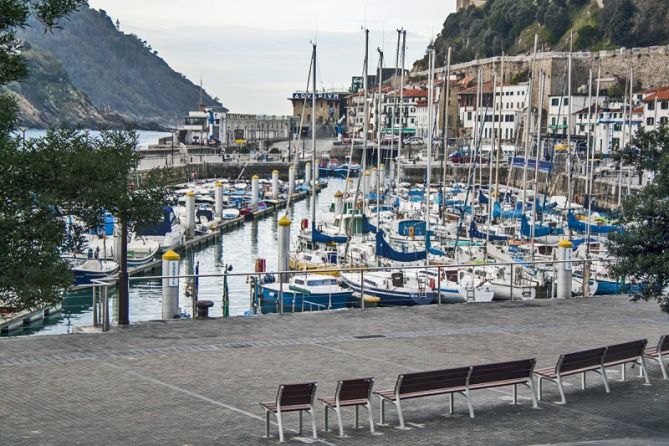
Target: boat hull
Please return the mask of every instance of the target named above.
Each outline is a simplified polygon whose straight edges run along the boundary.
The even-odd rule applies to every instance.
[[[362,291],[360,285],[344,278],[344,282],[356,293],[361,295],[377,297],[380,299],[379,306],[404,306],[425,305],[434,303],[437,294],[428,289],[424,293],[400,291],[369,286],[365,286]]]
[[[326,294],[311,294],[296,292],[290,289],[286,286],[282,293],[276,283],[271,285],[262,287],[262,306],[263,312],[278,312],[280,303],[279,294],[281,293],[283,303],[284,312],[291,312],[314,311],[330,309],[339,309],[346,308],[352,299],[352,292],[348,291]]]

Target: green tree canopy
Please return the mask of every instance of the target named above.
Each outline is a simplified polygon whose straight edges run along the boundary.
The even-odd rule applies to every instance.
[[[646,132],[641,129],[629,145],[617,154],[618,161],[634,166],[640,176],[644,172],[654,173],[653,181],[637,194],[625,199],[617,215],[624,229],[623,233],[611,234],[608,246],[610,253],[621,260],[612,268],[615,274],[622,277],[627,277],[644,284],[640,292],[635,294],[634,299],[657,300],[664,311],[669,312],[669,297],[666,290],[669,285],[669,126],[664,126],[656,130]]]

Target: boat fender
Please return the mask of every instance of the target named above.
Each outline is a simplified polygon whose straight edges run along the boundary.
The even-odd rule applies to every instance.
[[[433,278],[431,278],[429,282],[429,286],[431,289],[435,289],[436,287],[435,279]]]

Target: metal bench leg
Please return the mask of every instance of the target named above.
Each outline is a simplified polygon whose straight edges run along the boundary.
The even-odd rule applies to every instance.
[[[604,384],[606,393],[610,393],[610,388],[608,382],[606,371],[607,370],[603,367],[601,367],[601,374]]]
[[[385,399],[379,396],[380,404],[380,425],[385,425]]]
[[[325,432],[329,432],[329,424],[328,415],[329,407],[328,405],[324,405],[324,430]]]
[[[582,390],[586,390],[587,385],[586,380],[586,372],[582,372],[582,377],[581,382]]]
[[[621,381],[624,382],[626,381],[626,372],[627,368],[625,363],[621,364]]]
[[[642,372],[645,379],[645,383],[646,385],[650,385],[649,375],[648,374],[644,357],[640,355],[640,369]]]
[[[543,380],[540,376],[538,379],[538,400],[541,401],[542,399],[542,388],[543,390],[542,382]]]
[[[355,429],[358,429],[359,427],[359,406],[356,405],[355,408]]]
[[[369,423],[370,431],[373,435],[375,433],[372,408],[371,403],[369,400],[365,406],[368,412]]]
[[[465,389],[465,396],[467,401],[469,412],[470,418],[474,419],[475,418],[474,414],[473,405],[471,398],[470,393],[468,389]]]
[[[512,403],[513,405],[517,405],[517,385],[515,384],[513,384],[512,393]]]
[[[564,391],[563,386],[561,379],[562,378],[558,376],[555,382],[556,382],[561,398],[561,403],[559,404],[566,404],[566,399]]]
[[[284,437],[282,420],[281,413],[279,410],[276,414],[279,431],[279,434],[280,442],[284,442]]]
[[[301,409],[299,412],[298,410],[298,435],[302,435],[303,431],[303,414]]]
[[[405,425],[402,411],[401,406],[400,400],[396,400],[395,405],[397,410],[399,421],[399,428],[403,430],[407,429]]]
[[[454,412],[454,395],[455,394],[451,393],[449,395],[449,413],[451,416]]]
[[[343,421],[342,423],[341,408],[339,407],[334,408],[337,418],[339,432],[339,436],[344,438]]]
[[[665,380],[669,379],[669,377],[666,364],[664,363],[664,359],[662,355],[660,354],[658,354],[658,359],[657,359],[660,365],[663,376],[663,377]]]
[[[311,418],[312,430],[312,435],[314,439],[318,439],[317,435],[316,416],[315,411],[313,407],[308,411],[309,413]]]
[[[538,404],[537,397],[534,385],[534,382],[532,378],[530,378],[527,383],[527,385],[530,389],[533,403],[533,408],[537,409],[538,408]]]
[[[268,410],[266,410],[265,415],[265,438],[270,438],[270,411]]]

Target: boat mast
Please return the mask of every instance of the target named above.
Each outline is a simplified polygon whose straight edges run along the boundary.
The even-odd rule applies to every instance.
[[[317,46],[314,42],[313,46],[312,61],[313,68],[312,73],[312,126],[312,160],[311,165],[312,171],[311,176],[312,184],[310,185],[311,191],[311,218],[313,231],[316,227],[316,170],[318,167],[316,163],[316,96],[317,84],[316,86],[317,78]]]
[[[634,103],[634,65],[632,64],[630,71],[630,79],[629,102],[629,106],[630,108],[628,118],[628,122],[629,140],[631,143],[632,137],[632,122]],[[627,196],[629,196],[631,192],[631,179],[630,170],[628,167],[627,172]]]
[[[530,129],[532,125],[532,97],[534,77],[535,62],[536,58],[538,42],[538,35],[535,34],[534,48],[529,77],[527,108],[527,113],[525,129],[525,154],[522,184],[523,189],[522,200],[522,208],[521,212],[524,214],[526,210],[527,194],[527,172],[529,165],[529,155],[531,143],[531,133]]]
[[[434,88],[435,51],[433,43],[431,44],[429,52],[429,69],[428,92],[428,136],[427,159],[426,182],[425,190],[426,204],[425,218],[426,228],[426,232],[430,230],[430,215],[431,207],[430,196],[431,174],[431,163],[433,139],[433,134],[434,128],[433,123],[434,103],[433,105]]]
[[[382,96],[383,74],[383,70],[384,56],[383,52],[379,47],[377,50],[379,55],[378,72],[378,92],[376,120],[377,132],[377,171],[375,177],[376,200],[377,228],[380,228],[380,196],[381,188],[380,179],[381,175],[382,141],[382,120],[381,116],[382,108]]]
[[[531,260],[534,261],[534,254],[535,234],[536,222],[538,217],[537,206],[538,182],[539,164],[542,140],[541,137],[541,131],[543,112],[543,107],[545,88],[546,74],[542,69],[540,79],[540,91],[539,106],[536,131],[537,132],[536,139],[536,151],[534,179],[534,185],[533,204],[532,208],[533,212],[533,217],[531,233]]]
[[[586,148],[585,171],[585,187],[584,194],[586,197],[589,192],[589,182],[590,178],[589,171],[589,163],[591,147],[592,125],[592,118],[593,108],[594,104],[592,103],[593,73],[592,66],[589,71],[588,94],[588,124],[587,139]]]
[[[628,116],[628,112],[627,101],[629,97],[629,92],[628,88],[631,88],[630,82],[631,74],[631,70],[628,70],[628,77],[626,81],[625,94],[624,98],[622,102],[623,110],[623,123],[621,127],[621,137],[619,145],[619,150],[621,150],[625,147],[626,141],[626,127]],[[618,172],[618,183],[617,206],[620,207],[622,200],[622,191],[623,177],[622,172],[623,166],[622,159],[619,163]]]
[[[566,207],[568,212],[571,206],[572,194],[572,169],[571,164],[572,150],[571,143],[572,121],[572,104],[573,100],[572,95],[572,79],[573,49],[573,30],[570,33],[570,49],[568,59],[567,93],[568,99],[567,122],[567,161],[566,165],[567,171],[567,192]]]
[[[391,84],[393,89],[391,113],[391,129],[390,152],[386,159],[390,159],[394,153],[394,146],[396,122],[396,115],[398,110],[397,101],[397,82],[399,67],[399,63],[401,40],[401,30],[398,29],[395,65],[393,80]],[[384,166],[384,168],[388,167],[389,176],[394,176],[395,172],[388,166]]]
[[[497,140],[495,168],[495,192],[494,196],[495,200],[498,200],[499,194],[499,176],[501,148],[502,134],[502,122],[504,118],[503,109],[504,85],[504,81],[505,77],[504,73],[505,65],[505,55],[502,54],[501,70],[500,75],[500,86],[499,109],[499,119],[498,126],[499,136]],[[489,203],[491,209],[493,203]],[[489,178],[489,183],[492,181]]]
[[[402,35],[401,63],[400,84],[400,94],[399,115],[400,117],[399,122],[400,128],[399,132],[398,149],[396,160],[397,168],[397,176],[396,185],[398,191],[401,177],[401,162],[400,157],[403,144],[403,133],[404,125],[403,120],[404,98],[404,84],[405,64],[406,42],[406,30],[398,30]]]
[[[442,214],[442,224],[445,225],[446,221],[446,209],[445,190],[447,178],[447,168],[449,156],[448,138],[449,118],[450,106],[449,108],[450,92],[450,74],[452,49],[450,46],[448,50],[446,70],[446,74],[444,80],[444,92],[443,117],[444,121],[443,136],[443,159],[442,182],[442,194],[441,198]]]

